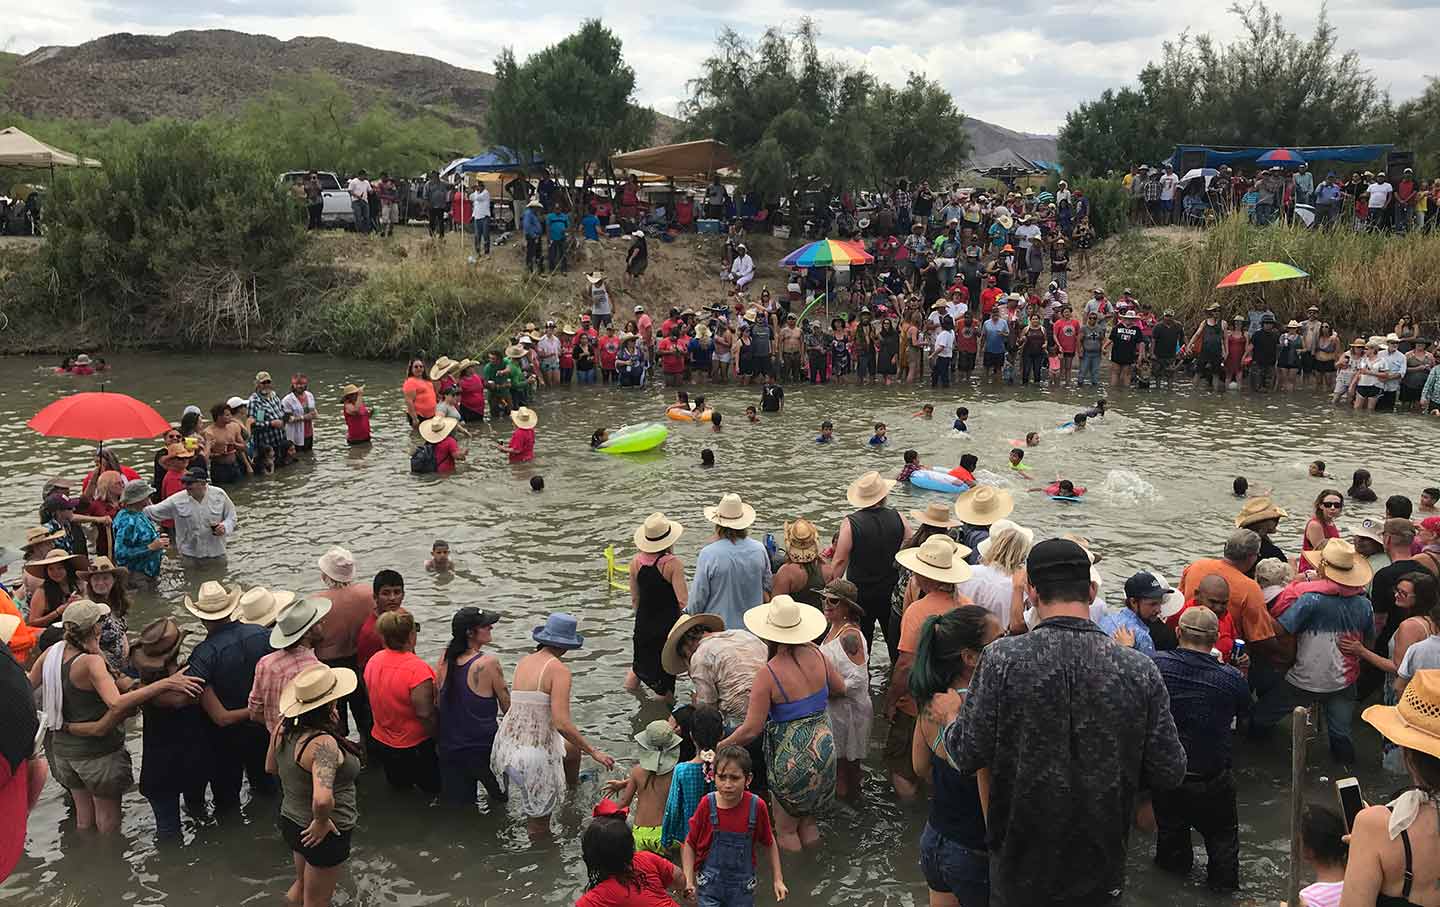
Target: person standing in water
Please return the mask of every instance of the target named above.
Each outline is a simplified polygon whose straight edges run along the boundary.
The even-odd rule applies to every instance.
[[[825,572],[827,580],[845,577],[857,586],[859,603],[865,614],[860,624],[868,649],[873,646],[873,637],[877,620],[887,628],[893,593],[899,577],[894,558],[911,534],[911,528],[896,510],[887,506],[887,497],[896,483],[871,470],[849,485],[846,498],[857,510],[847,516],[840,529],[831,561]],[[887,632],[886,644],[891,653],[892,665],[896,657],[898,641],[890,639]]]
[[[661,652],[669,632],[684,610],[688,597],[683,563],[672,551],[674,543],[683,533],[684,527],[656,511],[634,532],[634,543],[639,552],[628,566],[631,604],[635,612],[632,663],[624,682],[626,691],[637,692],[642,682],[667,702],[674,698],[675,676],[665,671],[661,663]]]

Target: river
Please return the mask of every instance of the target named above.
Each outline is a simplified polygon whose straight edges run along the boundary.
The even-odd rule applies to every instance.
[[[907,447],[918,449],[925,464],[953,466],[964,451],[978,454],[981,468],[1004,474],[1008,440],[1041,430],[1044,443],[1026,453],[1033,481],[1010,481],[1018,500],[1014,518],[1044,535],[1080,532],[1103,554],[1104,594],[1116,604],[1124,578],[1137,568],[1156,567],[1173,581],[1189,559],[1217,554],[1238,510],[1230,479],[1246,474],[1253,492],[1268,488],[1291,515],[1275,538],[1292,556],[1316,492],[1349,482],[1310,479],[1305,464],[1321,457],[1337,475],[1368,467],[1380,499],[1435,483],[1413,452],[1433,448],[1438,421],[1411,416],[1357,416],[1310,392],[1265,398],[1190,390],[1121,392],[1110,396],[1110,414],[1081,436],[1050,431],[1094,397],[1069,390],[977,386],[965,389],[790,387],[784,414],[747,425],[743,406],[758,402],[758,387],[709,389],[725,429],[676,424],[662,452],[626,458],[592,453],[586,444],[593,429],[657,419],[666,395],[662,390],[576,389],[542,397],[536,462],[512,468],[492,448],[510,429],[473,428],[469,462],[452,478],[410,476],[402,400],[403,365],[310,356],[145,354],[112,356],[107,388],[136,396],[177,420],[183,406],[248,395],[256,369],[273,371],[279,390],[292,370],[306,370],[319,406],[314,459],[231,489],[241,522],[229,545],[230,580],[302,591],[320,588],[315,559],[333,543],[349,547],[364,578],[385,567],[401,570],[407,581],[406,605],[421,623],[418,652],[431,662],[440,654],[454,609],[471,603],[504,612],[493,639],[508,673],[531,646],[529,632],[552,609],[578,613],[587,645],[572,656],[577,725],[626,768],[637,755],[631,737],[665,709],[620,690],[631,653],[628,596],[608,590],[601,552],[611,542],[626,559],[633,528],[657,508],[688,527],[676,550],[689,566],[709,535],[700,510],[732,489],[757,506],[759,536],[803,514],[829,535],[847,511],[844,487],[867,468],[893,476]],[[583,780],[554,817],[555,841],[532,847],[519,820],[482,812],[464,821],[393,793],[367,773],[360,795],[361,822],[336,903],[402,905],[571,904],[584,887],[578,835],[607,773],[587,760]],[[278,903],[293,876],[290,857],[263,802],[221,825],[188,825],[183,849],[156,849],[151,812],[137,791],[126,798],[122,834],[108,841],[75,832],[61,789],[52,781],[30,819],[26,854],[0,893],[6,905]],[[818,853],[784,857],[792,903],[886,907],[927,903],[916,855],[925,806],[896,802],[879,766],[885,723],[877,720],[862,801],[821,823],[825,844]],[[1189,881],[1154,870],[1150,835],[1132,834],[1126,904],[1229,904],[1280,900],[1288,872],[1289,748],[1282,732],[1265,748],[1237,741],[1244,892],[1238,897],[1211,895],[1203,888],[1203,850]],[[48,475],[82,476],[94,445],[36,436],[24,422],[46,403],[75,389],[96,389],[100,379],[55,377],[39,359],[0,359],[0,540],[13,544],[35,520],[40,487]],[[192,624],[178,602],[203,579],[167,559],[159,596],[138,602],[130,619],[132,634],[157,615],[172,614]],[[365,384],[376,412],[373,446],[346,449],[337,389],[346,382]],[[1378,769],[1378,746],[1356,712],[1362,788],[1373,801],[1397,785]],[[1322,741],[1309,756],[1307,795],[1333,802],[1334,766]],[[1083,503],[1069,506],[1023,490],[1060,473],[1090,490]],[[459,568],[453,576],[427,575],[422,565],[434,538],[447,539]],[[148,475],[155,442],[116,442],[122,461]],[[1381,515],[1381,505],[1347,505],[1342,526]],[[866,445],[874,421],[889,423],[891,446],[878,451]],[[896,489],[895,506],[923,507],[931,494]],[[970,407],[970,435],[950,431],[954,407]],[[819,422],[834,421],[836,443],[813,445]],[[879,644],[871,670],[877,694],[888,665]],[[934,422],[912,418],[924,401],[937,404]],[[139,722],[131,721],[130,745],[139,773]],[[697,466],[706,446],[717,453],[713,471]],[[529,491],[531,475],[545,476],[543,493]]]

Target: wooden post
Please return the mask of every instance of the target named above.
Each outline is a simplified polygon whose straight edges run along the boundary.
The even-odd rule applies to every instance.
[[[1301,826],[1304,799],[1302,789],[1305,771],[1309,726],[1309,709],[1297,706],[1292,713],[1291,831],[1290,852],[1290,867],[1287,891],[1287,904],[1299,905],[1301,861]]]

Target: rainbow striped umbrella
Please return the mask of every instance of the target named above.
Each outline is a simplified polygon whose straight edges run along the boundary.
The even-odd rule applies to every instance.
[[[780,263],[782,267],[823,267],[828,266],[865,264],[873,262],[873,256],[864,249],[863,244],[856,242],[826,239],[807,244],[786,256]]]
[[[1297,166],[1305,162],[1305,158],[1298,152],[1287,148],[1277,148],[1260,155],[1257,160],[1258,163],[1293,165]]]
[[[1288,264],[1277,262],[1265,262],[1261,261],[1234,270],[1219,282],[1215,287],[1220,288],[1308,277],[1308,273]]]

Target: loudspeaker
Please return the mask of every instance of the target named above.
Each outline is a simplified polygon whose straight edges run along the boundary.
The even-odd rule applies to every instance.
[[[1392,185],[1397,184],[1406,168],[1414,168],[1414,151],[1392,151],[1387,155],[1386,164],[1386,172],[1387,178]]]

